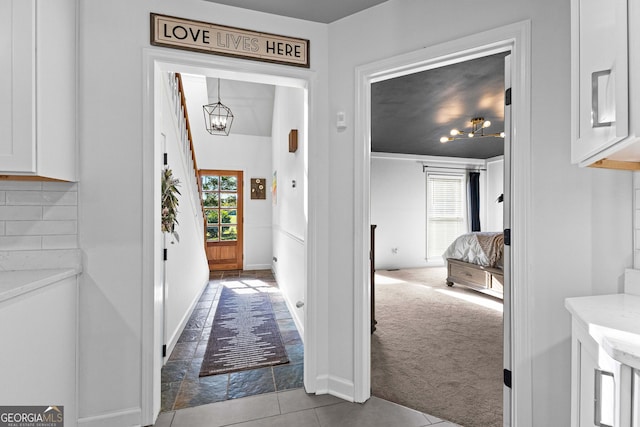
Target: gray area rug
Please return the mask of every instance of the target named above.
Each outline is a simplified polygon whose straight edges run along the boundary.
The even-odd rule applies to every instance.
[[[268,294],[249,289],[234,289],[223,286],[214,319],[210,336],[199,376],[203,376],[219,374],[282,364],[289,362],[283,342]]]
[[[501,309],[502,301],[458,286],[449,289],[445,284],[446,268],[424,268],[393,271],[378,271],[376,285],[376,308],[377,331],[372,335],[372,390],[374,395],[467,427],[502,427],[502,389],[503,351],[502,312],[479,304],[484,302],[490,307]]]

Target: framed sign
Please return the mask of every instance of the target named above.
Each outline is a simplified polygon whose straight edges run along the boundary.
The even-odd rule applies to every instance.
[[[150,41],[152,45],[172,48],[262,61],[309,68],[309,40],[253,31],[249,30],[151,13],[151,32]]]

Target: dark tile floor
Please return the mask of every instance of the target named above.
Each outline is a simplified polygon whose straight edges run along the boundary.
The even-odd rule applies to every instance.
[[[176,345],[162,371],[162,411],[169,411],[260,394],[299,388],[303,387],[303,344],[283,298],[271,272],[267,270],[251,271],[216,272],[212,276]],[[224,284],[235,286],[245,286],[269,293],[274,311],[290,362],[284,365],[211,376],[199,377],[199,373],[209,337],[221,289]]]

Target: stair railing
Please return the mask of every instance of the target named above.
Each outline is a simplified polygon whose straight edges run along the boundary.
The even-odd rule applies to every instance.
[[[184,188],[189,188],[193,193],[194,200],[199,201],[200,208],[198,213],[202,214],[201,221],[196,221],[203,226],[201,235],[204,237],[205,216],[202,192],[202,184],[196,158],[192,135],[181,76],[180,73],[169,73],[169,81],[172,94],[171,98],[174,110],[178,120],[181,146],[183,150],[184,158],[187,163],[187,171],[192,171],[187,176]]]

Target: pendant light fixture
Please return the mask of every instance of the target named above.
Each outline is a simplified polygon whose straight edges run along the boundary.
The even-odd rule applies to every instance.
[[[221,135],[228,136],[230,131],[234,116],[228,107],[221,103],[220,98],[220,80],[219,77],[217,83],[218,93],[217,91],[218,98],[218,102],[213,104],[203,105],[206,131],[213,135]]]
[[[482,117],[478,117],[471,119],[471,130],[467,131],[459,130],[455,128],[450,131],[450,137],[444,136],[440,139],[440,143],[446,143],[457,139],[470,138],[497,137],[504,138],[505,135],[504,132],[494,133],[485,133],[484,129],[489,127],[492,123],[490,121],[486,120]]]

